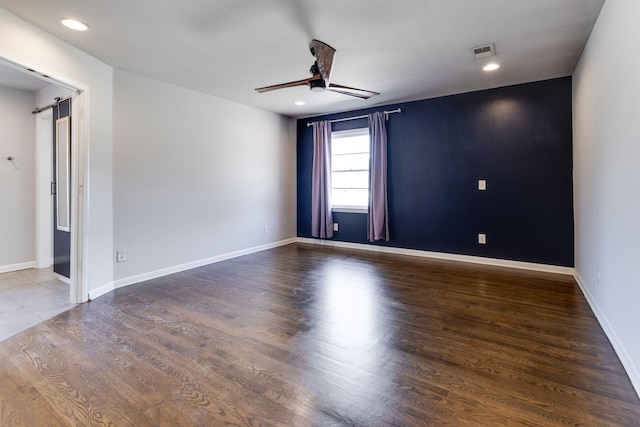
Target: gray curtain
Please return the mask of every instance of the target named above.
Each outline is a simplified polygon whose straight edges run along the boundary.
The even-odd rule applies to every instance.
[[[330,199],[331,187],[331,123],[328,121],[313,122],[313,136],[314,144],[312,174],[312,236],[318,238],[329,238],[333,237],[333,224]]]
[[[370,144],[370,179],[368,217],[368,226],[367,237],[370,241],[389,240],[388,212],[387,193],[387,148],[386,117],[383,112],[378,112],[368,115],[369,122]]]

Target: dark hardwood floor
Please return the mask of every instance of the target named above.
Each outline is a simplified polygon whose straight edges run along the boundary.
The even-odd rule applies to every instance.
[[[5,426],[367,426],[513,426],[577,426],[640,425],[640,402],[612,348],[572,277],[349,250],[293,244],[124,288],[66,312],[0,344],[0,425]]]

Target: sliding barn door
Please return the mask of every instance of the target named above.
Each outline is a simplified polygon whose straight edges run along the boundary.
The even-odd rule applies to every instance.
[[[71,211],[71,98],[53,107],[53,178],[54,182],[52,186],[53,200],[53,270],[59,275],[70,278]]]

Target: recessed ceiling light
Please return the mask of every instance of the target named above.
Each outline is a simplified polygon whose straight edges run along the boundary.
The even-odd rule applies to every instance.
[[[490,63],[483,67],[484,72],[485,71],[493,71],[498,69],[499,67],[500,69],[500,65],[495,63]]]
[[[302,106],[306,104],[305,103],[304,101],[297,101],[293,103],[298,106]]]
[[[79,31],[85,31],[89,29],[89,26],[83,23],[73,19],[62,18],[64,19],[61,19],[61,23],[65,26],[71,29]]]

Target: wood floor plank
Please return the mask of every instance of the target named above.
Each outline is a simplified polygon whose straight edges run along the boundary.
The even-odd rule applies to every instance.
[[[567,276],[351,250],[293,244],[126,287],[64,313],[0,344],[0,426],[424,426],[640,426],[640,401],[604,333],[572,277]]]

